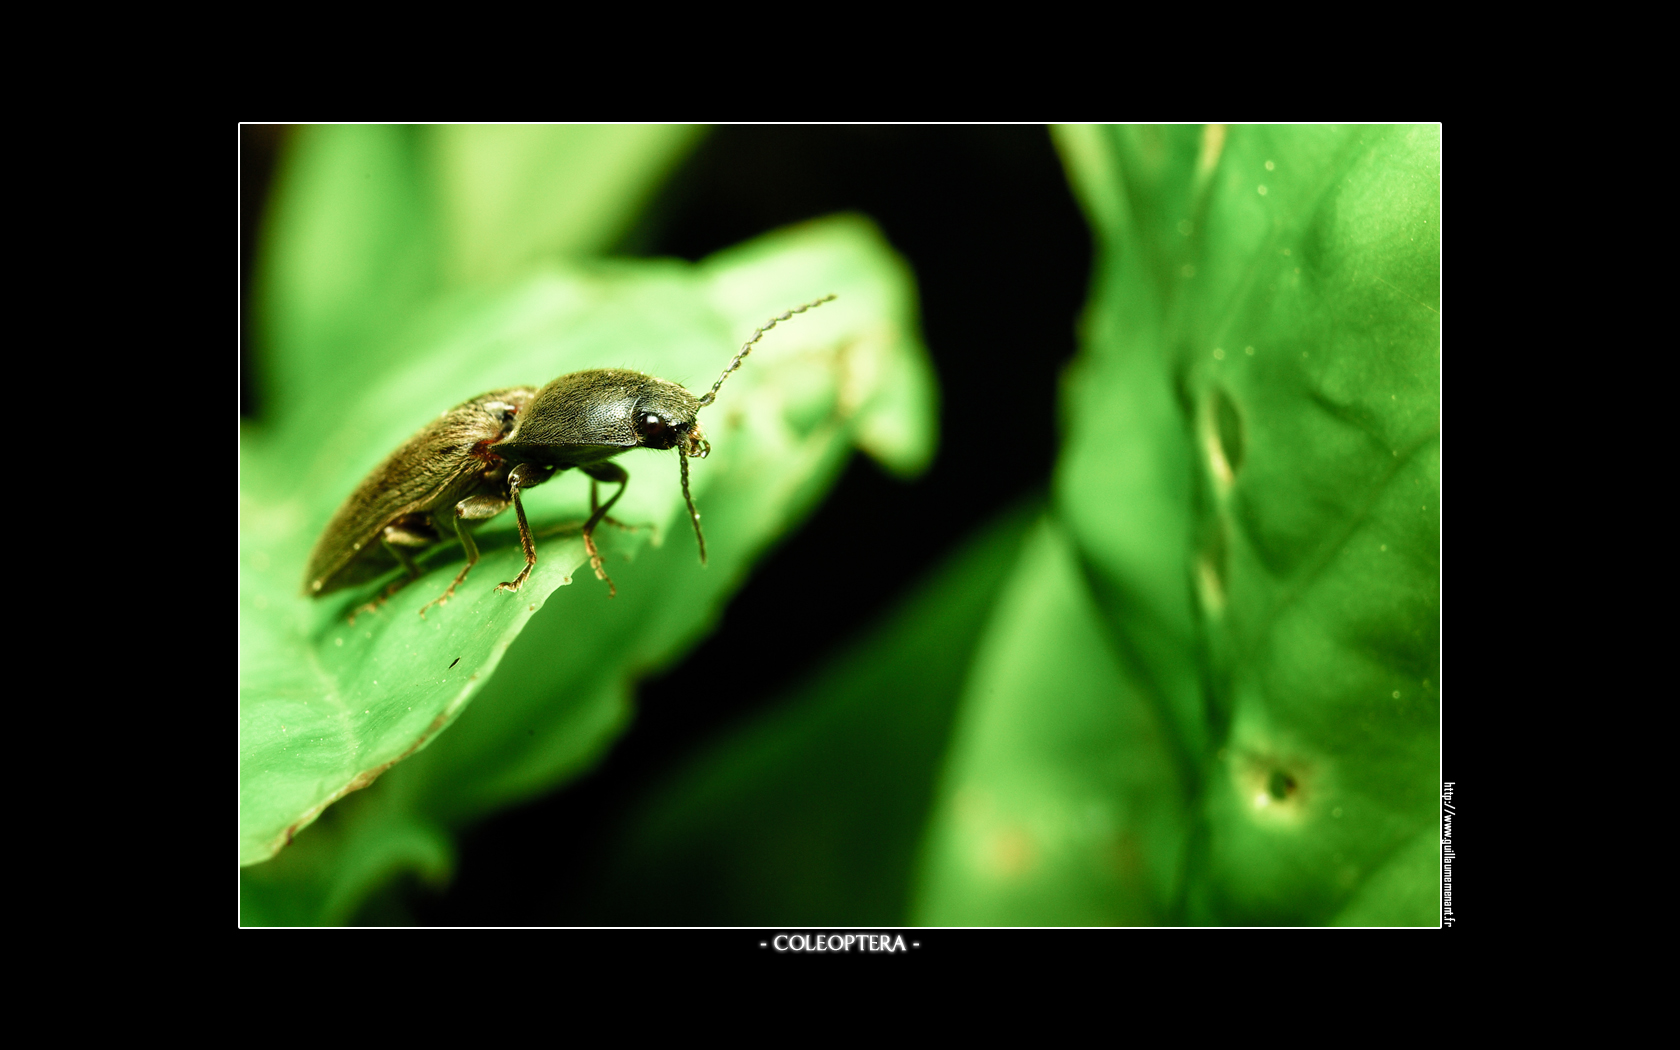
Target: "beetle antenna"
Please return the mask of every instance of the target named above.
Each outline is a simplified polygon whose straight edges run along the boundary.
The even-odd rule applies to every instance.
[[[743,346],[731,363],[722,373],[709,392],[700,399],[699,408],[704,408],[713,402],[719,389],[730,374],[737,370],[754,345],[769,331],[781,322],[789,320],[794,315],[803,313],[824,303],[836,299],[837,295],[832,293],[819,299],[789,310],[771,319],[764,325],[755,331],[753,335]],[[683,469],[686,477],[686,461]]]
[[[700,515],[690,494],[688,458],[684,451],[679,449],[679,459],[682,491],[689,511],[698,542],[700,560],[703,567],[707,561],[706,546],[700,522]]]

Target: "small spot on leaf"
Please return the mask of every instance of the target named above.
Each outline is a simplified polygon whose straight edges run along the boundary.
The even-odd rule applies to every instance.
[[[1274,800],[1281,801],[1289,797],[1295,790],[1297,785],[1293,777],[1281,770],[1274,770],[1269,777],[1267,787],[1268,792]]]
[[[1025,829],[1020,827],[1003,827],[989,837],[986,847],[986,859],[988,868],[996,875],[1007,878],[1014,878],[1026,874],[1035,865],[1036,853],[1032,840]]]

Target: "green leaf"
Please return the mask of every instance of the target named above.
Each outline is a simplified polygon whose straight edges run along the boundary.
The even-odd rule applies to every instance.
[[[267,859],[334,801],[407,758],[417,772],[385,793],[398,822],[438,828],[548,788],[593,759],[623,724],[633,678],[668,663],[701,636],[758,554],[805,513],[834,479],[860,434],[876,436],[872,452],[899,464],[923,463],[931,453],[932,408],[886,386],[930,375],[916,332],[906,271],[867,222],[842,218],[775,234],[696,266],[661,261],[550,269],[495,291],[448,296],[419,319],[402,366],[343,405],[334,426],[316,433],[289,427],[247,432],[242,450],[241,589],[241,858],[247,864]],[[613,600],[587,570],[568,588],[583,557],[580,540],[562,531],[539,542],[539,565],[517,595],[492,591],[524,563],[509,514],[480,531],[483,558],[451,602],[417,616],[459,568],[460,551],[442,547],[426,564],[429,572],[374,612],[347,618],[379,585],[311,601],[297,596],[305,556],[316,533],[364,472],[438,411],[485,390],[603,365],[630,366],[693,386],[710,383],[745,338],[769,317],[830,291],[841,298],[775,329],[729,382],[705,419],[714,453],[693,469],[694,495],[704,515],[713,565],[699,568],[671,457],[647,454],[620,460],[634,478],[613,514],[636,531],[597,534],[620,593]],[[532,492],[526,507],[539,536],[587,514],[587,484],[567,474]],[[334,891],[314,893],[317,917]],[[344,841],[380,839],[351,831]]]
[[[401,807],[387,792],[361,792],[328,812],[274,860],[241,870],[240,922],[246,926],[340,925],[350,921],[363,910],[365,902],[385,887],[408,876],[432,887],[442,887],[452,877],[455,863],[454,843],[445,829]]]
[[[986,615],[1034,513],[1023,507],[999,519],[950,558],[898,608],[801,686],[769,706],[768,714],[706,748],[635,812],[588,912],[592,921],[631,925],[891,925],[907,921],[912,875],[957,704]]]
[[[1439,128],[1215,127],[1204,129],[1058,129],[1064,159],[1103,245],[1081,359],[1068,380],[1067,446],[1057,474],[1057,505],[1086,562],[1116,649],[1140,673],[1199,786],[1201,822],[1186,876],[1183,918],[1216,923],[1325,923],[1341,913],[1437,923],[1439,857],[1401,844],[1429,838],[1438,819]]]
[[[1419,871],[1440,872],[1442,841],[1432,828],[1418,834],[1409,842],[1398,848],[1388,860],[1365,877],[1351,899],[1334,918],[1332,925],[1353,926],[1436,925],[1443,904],[1440,881],[1420,878]]]

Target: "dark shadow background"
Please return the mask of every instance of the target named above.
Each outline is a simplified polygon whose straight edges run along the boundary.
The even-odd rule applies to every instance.
[[[806,525],[768,556],[729,606],[716,633],[669,673],[641,684],[634,723],[594,771],[548,796],[504,812],[463,833],[456,879],[444,893],[416,885],[374,903],[358,921],[454,925],[591,924],[593,887],[617,830],[637,800],[706,740],[751,717],[813,670],[900,598],[959,541],[1021,496],[1045,488],[1057,449],[1056,403],[1059,373],[1075,350],[1075,325],[1086,295],[1091,252],[1088,232],[1044,127],[752,127],[715,129],[668,183],[621,247],[620,254],[697,259],[787,224],[851,209],[869,215],[911,265],[918,283],[924,336],[939,376],[940,450],[930,470],[914,483],[901,484],[859,456]],[[275,167],[285,150],[286,129],[250,124],[242,128],[243,272],[249,289],[250,250]],[[880,575],[866,582],[831,573],[832,552],[862,536],[877,537]],[[241,368],[242,413],[260,407],[262,391],[246,386],[253,369]]]

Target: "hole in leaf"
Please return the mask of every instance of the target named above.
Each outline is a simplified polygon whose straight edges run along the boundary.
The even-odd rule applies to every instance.
[[[1274,770],[1268,780],[1267,789],[1272,798],[1279,801],[1286,799],[1296,790],[1297,784],[1293,777],[1282,770]]]

